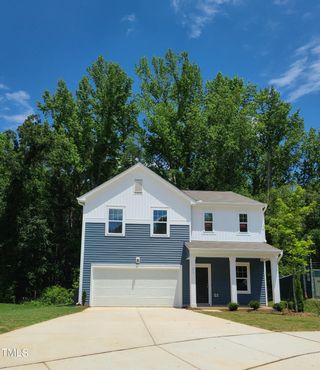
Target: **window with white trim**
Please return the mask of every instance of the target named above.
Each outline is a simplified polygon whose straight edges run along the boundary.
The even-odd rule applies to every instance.
[[[213,213],[211,212],[205,212],[204,215],[204,231],[207,232],[213,232]]]
[[[108,234],[117,235],[124,235],[124,224],[123,209],[121,208],[109,208],[108,211]]]
[[[167,215],[167,210],[155,210],[157,209],[153,210],[153,235],[168,235]]]
[[[250,268],[250,264],[246,262],[237,262],[236,265],[236,276],[237,288],[237,292],[240,293],[250,294],[251,292]]]
[[[239,231],[242,232],[248,232],[248,215],[246,214],[239,214]]]

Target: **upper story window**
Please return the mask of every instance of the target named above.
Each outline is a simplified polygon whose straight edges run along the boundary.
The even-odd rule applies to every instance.
[[[204,231],[207,232],[213,232],[213,213],[211,212],[205,212],[204,215]]]
[[[239,214],[239,228],[240,232],[248,232],[248,215],[246,214]]]
[[[107,234],[118,235],[124,235],[124,224],[123,209],[121,208],[109,208],[108,213],[108,229]]]
[[[134,193],[141,194],[142,192],[143,186],[142,188],[143,183],[143,180],[141,179],[135,179],[134,182]]]
[[[168,234],[167,215],[167,210],[153,210],[153,235],[163,235],[167,236]]]
[[[246,262],[237,262],[236,265],[236,273],[237,289],[238,293],[249,294],[251,293],[250,269],[250,264]]]

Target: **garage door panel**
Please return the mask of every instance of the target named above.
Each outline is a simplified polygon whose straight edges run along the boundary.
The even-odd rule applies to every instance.
[[[109,267],[93,267],[92,276],[92,295],[91,304],[95,306],[180,306],[181,293],[180,268],[149,268],[123,268]]]

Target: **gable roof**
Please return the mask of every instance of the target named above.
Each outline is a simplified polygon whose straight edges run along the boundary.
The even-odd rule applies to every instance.
[[[196,201],[200,203],[228,204],[233,205],[252,205],[266,207],[266,204],[259,202],[255,200],[230,191],[209,191],[187,190],[183,190],[183,192]]]
[[[113,183],[128,174],[139,168],[143,170],[153,177],[155,178],[165,186],[169,188],[183,198],[191,203],[195,203],[195,200],[184,192],[173,185],[154,172],[144,165],[139,162],[107,181],[96,187],[90,191],[84,194],[77,198],[79,204],[84,205],[87,199],[95,194],[100,191],[106,188]]]
[[[142,169],[149,175],[155,178],[165,186],[173,191],[178,195],[193,204],[201,204],[203,203],[231,205],[251,205],[255,206],[266,207],[267,205],[252,199],[230,191],[210,191],[188,190],[181,190],[169,182],[141,163],[139,162],[112,178],[77,198],[79,204],[84,205],[88,198],[100,191],[107,188],[110,185],[136,169]]]

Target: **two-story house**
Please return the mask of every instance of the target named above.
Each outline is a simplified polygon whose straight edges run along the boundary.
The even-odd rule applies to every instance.
[[[80,303],[83,289],[87,294],[87,302],[92,306],[170,306],[225,305],[232,301],[245,305],[251,300],[259,300],[263,305],[267,304],[266,260],[271,262],[272,288],[274,302],[280,301],[279,285],[278,262],[282,255],[281,251],[265,243],[264,215],[267,205],[232,192],[200,191],[188,191],[180,190],[143,165],[139,163],[78,198],[78,202],[83,206],[79,301]]]

